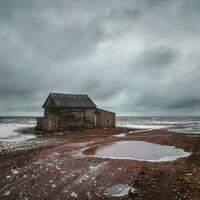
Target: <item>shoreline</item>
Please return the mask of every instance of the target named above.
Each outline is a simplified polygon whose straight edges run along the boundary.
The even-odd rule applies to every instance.
[[[25,198],[32,199],[36,198],[61,199],[116,199],[116,197],[106,196],[104,193],[107,187],[119,183],[127,184],[131,187],[136,189],[136,193],[127,195],[121,198],[126,199],[137,199],[135,200],[150,199],[154,200],[161,199],[192,199],[196,200],[200,195],[199,189],[200,187],[200,136],[196,137],[189,137],[185,134],[171,132],[163,129],[149,130],[139,130],[123,128],[116,128],[116,130],[104,129],[98,129],[86,130],[82,132],[76,132],[50,135],[54,140],[47,144],[26,150],[22,150],[8,153],[0,156],[0,199],[20,199]],[[103,158],[89,157],[83,153],[84,149],[93,147],[96,145],[102,145],[109,142],[121,141],[127,140],[144,141],[162,145],[170,145],[193,153],[189,157],[181,158],[174,161],[158,162],[152,162],[132,160],[125,160]],[[115,135],[126,133],[126,137],[116,137]]]

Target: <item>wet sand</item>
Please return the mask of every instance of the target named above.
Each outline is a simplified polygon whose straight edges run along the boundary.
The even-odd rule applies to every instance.
[[[129,133],[130,129],[120,128],[115,129],[88,130],[81,132],[66,133],[53,135],[47,135],[40,137],[50,141],[38,146],[32,146],[32,148],[24,148],[10,152],[1,152],[0,157],[0,199],[60,199],[134,199],[138,200],[149,199],[156,200],[187,199],[197,200],[200,196],[200,136],[192,137],[189,135],[173,133],[166,130],[152,130],[138,131]],[[109,142],[121,141],[130,140],[145,141],[160,144],[174,146],[182,149],[188,152],[192,152],[191,156],[167,162],[151,162],[132,160],[105,159],[86,156],[84,152],[91,154],[95,147],[100,146]],[[113,197],[106,194],[107,188],[114,188],[116,184],[124,184],[134,189],[134,191],[123,197]],[[116,137],[115,135],[124,133],[128,133]],[[34,131],[29,128],[28,132]]]

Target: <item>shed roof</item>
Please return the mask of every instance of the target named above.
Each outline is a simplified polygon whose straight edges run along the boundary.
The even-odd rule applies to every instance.
[[[50,93],[42,107],[45,108],[57,108],[55,107],[62,108],[96,108],[96,106],[92,100],[87,96],[89,95],[81,94],[68,94],[54,93]]]

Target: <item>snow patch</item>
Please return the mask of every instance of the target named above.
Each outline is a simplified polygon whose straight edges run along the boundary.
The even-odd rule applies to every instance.
[[[87,171],[81,175],[76,178],[70,185],[65,188],[64,188],[63,192],[66,193],[67,193],[73,189],[75,189],[82,184],[87,183],[94,182],[95,185],[95,179],[104,169],[107,163],[108,162],[104,162],[96,165],[93,165],[89,166],[89,167],[88,171]]]
[[[86,194],[89,200],[90,198],[91,200],[91,196],[90,192],[87,192]]]
[[[4,194],[4,196],[6,196],[10,195],[10,191],[6,191]]]
[[[154,130],[152,129],[142,129],[144,130],[131,131],[128,133],[134,133],[147,132]]]
[[[123,133],[114,135],[116,137],[125,137],[126,135],[126,133]]]
[[[75,197],[75,199],[78,195],[74,192],[71,192],[71,197]]]
[[[18,171],[14,169],[11,169],[12,174],[15,174],[13,175],[18,174]]]

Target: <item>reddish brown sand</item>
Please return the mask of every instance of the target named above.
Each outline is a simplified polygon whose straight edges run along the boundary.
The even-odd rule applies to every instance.
[[[49,136],[56,139],[56,142],[47,143],[45,146],[36,147],[28,150],[23,150],[7,153],[1,153],[0,158],[0,199],[46,199],[50,200],[61,199],[78,199],[82,200],[87,199],[127,199],[146,200],[150,199],[155,200],[190,200],[200,200],[200,137],[172,133],[165,130],[157,130],[135,133],[129,133],[124,137],[116,137],[112,135],[129,131],[129,129],[119,128],[115,130],[111,129],[89,130],[82,132],[76,132]],[[164,162],[149,162],[129,160],[119,160],[95,158],[84,156],[83,151],[88,148],[114,141],[119,141],[122,140],[138,140],[147,141],[159,144],[172,145],[189,152],[193,152],[191,156],[174,161]],[[117,183],[124,183],[136,189],[136,193],[131,193],[123,197],[119,198],[108,196],[104,192],[106,188]]]

